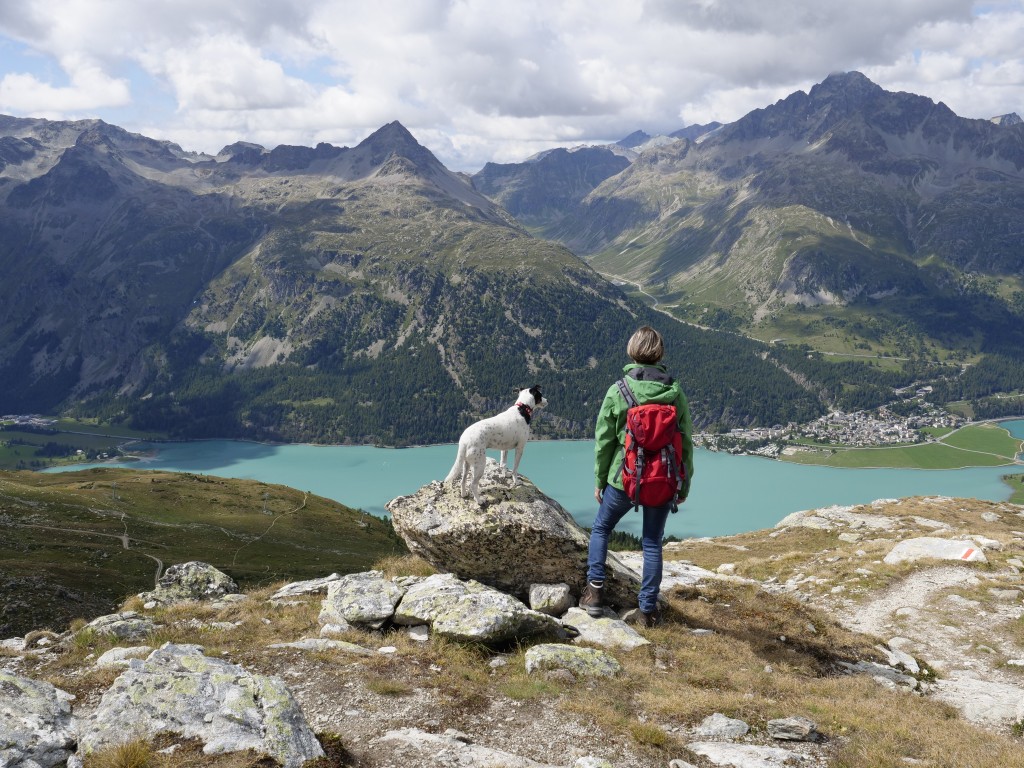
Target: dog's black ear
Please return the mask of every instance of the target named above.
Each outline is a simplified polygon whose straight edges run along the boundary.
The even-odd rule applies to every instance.
[[[529,391],[534,395],[535,402],[539,403],[543,401],[543,397],[540,385],[536,384],[531,387]]]

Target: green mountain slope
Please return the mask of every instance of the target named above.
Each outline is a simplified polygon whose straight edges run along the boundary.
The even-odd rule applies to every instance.
[[[94,469],[65,474],[49,474],[0,472],[0,580],[8,597],[0,608],[0,635],[6,637],[42,627],[63,628],[71,619],[109,613],[130,595],[153,588],[157,568],[194,560],[207,562],[229,574],[237,583],[251,587],[285,579],[296,580],[364,570],[381,558],[406,550],[385,521],[316,496],[285,487],[256,482],[173,473]]]

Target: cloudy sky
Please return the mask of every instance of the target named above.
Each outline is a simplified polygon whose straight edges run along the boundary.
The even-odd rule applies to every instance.
[[[887,89],[914,92],[945,103],[961,116],[978,118],[1024,110],[1024,0],[528,0],[4,0],[0,6],[0,113],[56,119],[95,117],[153,137],[172,140],[188,150],[213,152],[239,139],[263,144],[354,144],[385,123],[398,119],[450,168],[473,171],[487,161],[517,161],[548,147],[614,141],[640,128],[654,135],[713,120],[727,122],[820,81],[831,72],[859,70]]]

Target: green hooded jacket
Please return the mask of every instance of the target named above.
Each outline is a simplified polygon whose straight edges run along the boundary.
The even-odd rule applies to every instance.
[[[624,450],[626,414],[628,405],[614,382],[607,391],[598,414],[595,431],[595,473],[596,487],[603,491],[607,484],[623,491],[623,485],[619,471]],[[686,477],[680,497],[681,501],[688,495],[694,471],[693,464],[692,423],[687,400],[678,382],[674,380],[671,384],[657,381],[639,380],[624,376],[628,386],[639,404],[668,404],[676,406],[679,428],[682,435],[682,462],[686,471]],[[665,372],[664,365],[648,366],[631,363],[624,367],[624,375],[636,368],[653,367]]]

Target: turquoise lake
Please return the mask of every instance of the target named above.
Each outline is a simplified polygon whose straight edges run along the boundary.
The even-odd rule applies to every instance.
[[[697,450],[691,496],[677,514],[670,516],[666,532],[681,537],[724,535],[771,527],[790,512],[836,504],[843,505],[865,503],[878,499],[922,495],[943,495],[1005,501],[1011,492],[1000,477],[1024,472],[1024,466],[946,470],[882,469],[840,469],[792,464],[749,456],[740,456]],[[455,445],[397,449],[345,446],[276,445],[231,441],[144,444],[136,447],[155,453],[151,459],[115,465],[253,479],[305,490],[378,515],[385,515],[384,505],[394,497],[411,493],[426,483],[446,477],[455,456]],[[588,441],[537,441],[528,444],[519,470],[570,512],[581,525],[590,526],[597,508],[593,496],[593,443]],[[1024,419],[1002,423],[1014,436],[1024,440]],[[624,529],[639,534],[639,514],[626,516]]]

